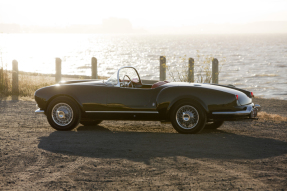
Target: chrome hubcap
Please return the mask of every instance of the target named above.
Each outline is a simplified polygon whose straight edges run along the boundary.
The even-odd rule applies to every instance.
[[[184,111],[182,115],[183,121],[188,122],[191,118],[195,118],[194,117],[193,113],[189,111],[185,111],[185,113]]]
[[[58,117],[62,119],[65,118],[65,113],[62,111],[57,111]]]
[[[58,103],[53,107],[51,115],[52,115],[52,118],[55,123],[60,126],[66,126],[70,124],[73,118],[73,111],[71,107],[68,104],[64,103]]]
[[[177,112],[176,115],[176,119],[177,123],[181,128],[186,129],[191,129],[195,127],[198,124],[199,120],[199,115],[196,109],[193,107],[189,105],[185,105],[181,107],[180,107]]]

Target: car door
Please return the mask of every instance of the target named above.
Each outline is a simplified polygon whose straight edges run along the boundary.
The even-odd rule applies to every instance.
[[[106,91],[108,91],[107,100],[107,109],[110,111],[123,111],[121,112],[128,111],[138,112],[151,111],[156,111],[155,94],[156,93],[153,89],[143,88],[121,87],[111,87]]]

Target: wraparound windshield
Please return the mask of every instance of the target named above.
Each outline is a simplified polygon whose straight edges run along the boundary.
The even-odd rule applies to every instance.
[[[126,67],[119,69],[119,71],[114,73],[106,82],[107,84],[116,85],[120,82],[124,80],[128,80],[129,80],[125,75],[129,76],[132,81],[136,83],[138,83],[140,80],[140,78],[136,70],[132,67]],[[118,73],[119,74],[119,82],[118,80]],[[125,77],[125,79],[123,78]]]
[[[106,82],[108,84],[117,85],[118,81],[117,80],[117,73],[119,72],[115,72]]]

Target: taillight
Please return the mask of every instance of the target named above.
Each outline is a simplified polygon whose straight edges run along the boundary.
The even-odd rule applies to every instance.
[[[236,99],[238,100],[238,95],[236,95]]]
[[[251,93],[251,97],[254,97],[254,95],[252,91]]]

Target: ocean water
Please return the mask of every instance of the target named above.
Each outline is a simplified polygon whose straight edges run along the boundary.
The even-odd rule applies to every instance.
[[[135,66],[143,79],[159,80],[159,56],[166,56],[168,69],[167,74],[167,79],[172,80],[171,74],[182,74],[182,70],[186,70],[187,60],[191,57],[195,59],[195,79],[197,81],[199,65],[203,63],[206,58],[211,57],[218,58],[220,66],[219,84],[232,84],[237,87],[253,91],[256,96],[268,98],[287,99],[287,34],[277,34],[259,35],[255,34],[245,35],[153,35],[149,34],[141,35],[110,35],[88,34],[0,34],[0,64],[11,70],[13,58],[17,60],[21,71],[44,73],[55,73],[55,58],[58,57],[62,59],[62,74],[91,75],[91,57],[96,57],[98,60],[98,75],[103,76],[110,76],[119,68],[123,66]]]

